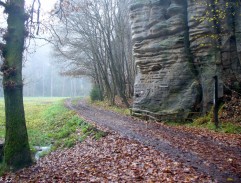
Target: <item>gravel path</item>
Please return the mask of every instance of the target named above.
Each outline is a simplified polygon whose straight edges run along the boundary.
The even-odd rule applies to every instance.
[[[105,128],[108,131],[116,132],[122,136],[132,140],[136,140],[144,145],[150,146],[174,160],[182,163],[193,168],[198,172],[205,174],[212,177],[219,182],[225,182],[229,181],[234,182],[241,182],[241,135],[232,135],[220,134],[199,129],[193,129],[182,127],[170,127],[160,123],[142,121],[134,118],[125,116],[109,111],[88,105],[84,100],[79,101],[77,104],[73,105],[70,100],[66,100],[66,106],[71,109],[74,110],[82,117],[86,120],[90,121],[101,128]]]

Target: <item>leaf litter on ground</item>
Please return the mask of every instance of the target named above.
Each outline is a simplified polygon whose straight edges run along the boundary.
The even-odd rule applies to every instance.
[[[2,176],[1,181],[16,182],[151,182],[196,182],[201,183],[216,182],[212,178],[198,172],[193,168],[187,166],[180,162],[171,159],[165,154],[159,152],[150,147],[145,146],[136,141],[125,138],[113,133],[99,140],[95,140],[92,138],[88,138],[83,142],[78,144],[72,148],[68,149],[60,150],[55,151],[41,159],[34,165],[14,173],[9,173]]]

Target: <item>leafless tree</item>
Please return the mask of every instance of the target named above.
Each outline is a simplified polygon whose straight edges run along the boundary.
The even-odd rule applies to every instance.
[[[65,16],[61,16],[57,26],[52,26],[53,37],[55,40],[55,55],[59,61],[66,64],[65,74],[76,75],[88,75],[92,77],[94,81],[100,88],[109,101],[114,105],[115,96],[116,94],[120,96],[124,103],[129,107],[128,98],[132,96],[134,83],[135,67],[132,58],[132,48],[131,37],[128,13],[127,0],[120,1],[112,0],[69,0],[64,3],[62,10]]]

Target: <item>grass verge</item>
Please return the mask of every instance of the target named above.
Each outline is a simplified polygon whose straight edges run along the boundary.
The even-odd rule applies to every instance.
[[[219,120],[219,127],[217,130],[216,128],[211,115],[210,114],[205,116],[197,118],[194,122],[189,125],[191,126],[201,128],[206,128],[213,131],[224,133],[237,134],[241,134],[241,126],[237,124],[230,122],[221,122],[223,121]]]
[[[118,113],[123,115],[130,116],[130,109],[129,109],[125,107],[119,107],[115,105],[116,106],[112,106],[108,103],[109,102],[105,100],[103,101],[92,101],[89,99],[88,98],[88,103],[91,105],[95,106],[108,110]]]
[[[230,122],[224,122],[220,121],[220,126],[217,130],[215,127],[214,122],[212,122],[212,118],[211,114],[208,114],[208,115],[201,117],[200,117],[196,119],[192,122],[185,122],[183,123],[171,121],[163,122],[167,125],[174,126],[185,126],[195,128],[201,128],[222,133],[239,134],[241,134],[241,126],[237,124]],[[94,106],[95,106],[108,110],[124,115],[130,115],[130,111],[128,108],[115,106],[110,106],[108,102],[106,101],[96,101],[92,102],[89,98],[88,103]]]
[[[209,115],[205,115],[207,116],[203,116],[196,119],[192,122],[184,122],[184,123],[169,121],[164,123],[167,125],[174,126],[184,126],[194,128],[198,128],[207,129],[211,131],[214,131],[222,133],[237,134],[241,134],[241,126],[237,124],[230,122],[224,122],[220,121],[219,127],[217,130],[211,116]]]
[[[25,108],[26,123],[28,131],[29,141],[31,149],[34,154],[35,150],[34,146],[52,146],[51,150],[55,150],[58,148],[67,148],[71,147],[77,143],[77,142],[82,141],[88,136],[92,136],[96,139],[106,135],[105,133],[98,130],[94,127],[78,117],[76,113],[64,107],[64,100],[59,98],[54,99],[48,98],[25,98],[24,102]],[[0,99],[0,138],[4,140],[5,130],[5,125],[4,104],[3,99]]]
[[[78,115],[73,111],[71,111],[64,107],[63,102],[59,103],[57,103],[53,105],[46,110],[43,115],[45,120],[48,124],[48,131],[47,135],[50,140],[52,141],[53,145],[53,149],[55,149],[61,147],[70,147],[74,145],[75,145],[75,143],[79,141],[83,141],[87,136],[92,136],[97,139],[96,137],[100,136],[104,136],[104,133],[98,130],[94,127],[78,117]]]

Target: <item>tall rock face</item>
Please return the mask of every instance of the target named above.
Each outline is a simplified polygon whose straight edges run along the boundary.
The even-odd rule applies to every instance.
[[[133,110],[134,114],[145,114],[160,119],[166,119],[175,118],[184,119],[194,112],[206,112],[213,101],[214,85],[214,76],[218,76],[219,80],[220,97],[222,95],[224,79],[231,78],[241,81],[240,75],[241,71],[240,62],[241,47],[240,36],[241,27],[239,14],[240,8],[227,8],[227,14],[219,20],[215,21],[211,18],[205,17],[207,12],[212,12],[212,8],[221,9],[225,9],[226,3],[224,2],[219,4],[215,7],[210,5],[212,0],[201,1],[193,0],[130,0],[130,17],[132,30],[133,50],[136,64],[138,69],[135,84],[135,88]]]

